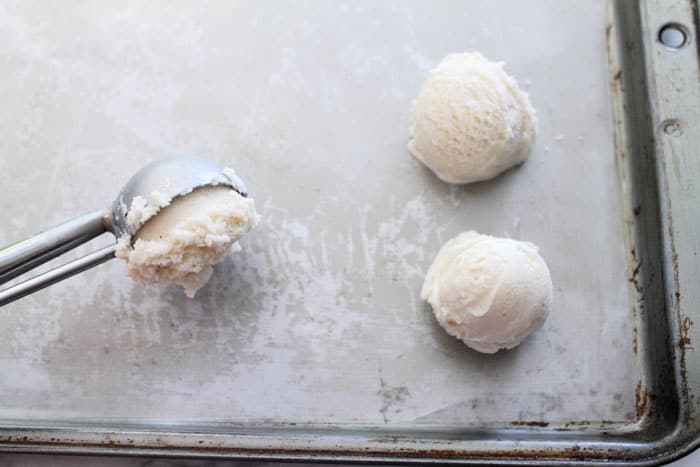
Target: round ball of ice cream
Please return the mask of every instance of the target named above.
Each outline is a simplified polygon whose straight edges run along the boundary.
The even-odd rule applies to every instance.
[[[536,122],[535,113],[527,95],[520,90],[515,80],[503,71],[503,63],[491,62],[479,53],[448,54],[430,73],[412,107],[411,135],[408,145],[409,152],[427,166],[440,178],[446,182],[460,184],[487,180],[522,162],[527,158],[536,133]]]
[[[552,283],[550,273],[536,246],[530,243],[484,235],[469,230],[448,241],[440,250],[429,269],[422,288],[421,297],[431,304],[438,322],[448,333],[460,339],[469,347],[482,353],[494,353],[501,349],[509,349],[518,345],[530,334],[542,326],[549,312],[552,301]]]

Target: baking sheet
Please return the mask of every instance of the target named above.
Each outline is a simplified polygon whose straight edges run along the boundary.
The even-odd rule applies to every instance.
[[[107,205],[136,168],[163,155],[196,154],[234,167],[245,180],[265,220],[243,242],[243,251],[218,266],[210,283],[190,302],[175,288],[144,287],[130,281],[117,260],[0,309],[0,419],[25,421],[138,420],[150,423],[225,421],[349,425],[476,427],[535,421],[557,426],[573,422],[632,422],[635,418],[635,386],[640,375],[633,340],[615,164],[605,48],[605,2],[543,1],[506,2],[306,2],[192,2],[102,5],[75,2],[60,8],[26,2],[0,5],[0,97],[5,111],[0,114],[0,245],[13,242],[70,217]],[[448,53],[472,50],[507,63],[506,68],[529,93],[539,116],[539,134],[529,162],[495,180],[461,188],[443,184],[406,153],[410,105],[429,69]],[[517,349],[492,356],[477,354],[441,330],[418,295],[424,274],[442,242],[467,229],[536,242],[550,267],[555,287],[554,308],[544,327]]]

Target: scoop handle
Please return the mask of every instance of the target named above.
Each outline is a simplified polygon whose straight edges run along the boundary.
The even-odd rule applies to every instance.
[[[0,307],[12,302],[67,278],[91,268],[109,260],[115,257],[114,253],[116,248],[116,244],[112,244],[92,253],[43,273],[12,286],[6,289],[0,290]]]
[[[5,283],[18,276],[72,249],[101,234],[111,230],[111,213],[107,210],[99,210],[76,218],[42,232],[28,239],[0,249],[0,284]]]

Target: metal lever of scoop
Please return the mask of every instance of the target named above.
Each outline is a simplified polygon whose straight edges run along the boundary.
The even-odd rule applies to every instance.
[[[0,250],[0,285],[5,283],[112,229],[112,216],[109,210],[101,210],[78,217],[42,232],[26,240],[14,244]],[[102,249],[0,291],[0,306],[4,305],[45,287],[104,262],[114,257],[115,244]]]
[[[0,290],[0,306],[5,305],[60,281],[105,262],[115,257],[114,254],[116,247],[116,243],[103,248],[97,251],[41,274],[14,285],[4,290]]]

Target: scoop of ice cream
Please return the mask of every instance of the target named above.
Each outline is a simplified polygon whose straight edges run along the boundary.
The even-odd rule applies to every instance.
[[[479,53],[448,54],[429,75],[412,107],[411,136],[408,145],[409,152],[427,166],[440,178],[449,183],[467,183],[490,179],[527,158],[536,133],[536,122],[535,113],[527,95],[519,89],[515,80],[503,71],[503,63],[490,62]]]
[[[178,197],[151,217],[138,232],[134,241],[127,235],[120,237],[117,245],[116,256],[127,260],[129,276],[143,283],[177,284],[183,287],[187,296],[191,298],[208,280],[213,272],[212,265],[222,260],[227,253],[241,249],[237,241],[255,225],[259,219],[252,199],[244,197],[228,186],[202,187],[186,195]]]
[[[530,334],[542,326],[550,310],[552,301],[552,285],[550,273],[536,246],[530,243],[478,234],[469,230],[448,241],[441,249],[429,269],[422,288],[421,297],[431,304],[438,322],[448,333],[460,339],[469,347],[483,353],[494,353],[501,349],[509,349],[518,345]]]

